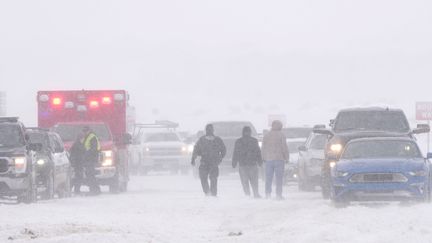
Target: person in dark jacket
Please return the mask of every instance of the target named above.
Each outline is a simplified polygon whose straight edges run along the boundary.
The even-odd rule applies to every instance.
[[[80,189],[83,182],[84,176],[84,155],[85,151],[84,144],[84,134],[80,133],[82,134],[79,134],[76,140],[73,144],[70,150],[70,156],[71,168],[72,166],[74,172],[72,185],[74,189],[74,193],[76,194],[80,194]]]
[[[83,143],[85,151],[84,155],[85,167],[85,173],[91,196],[92,195],[96,195],[101,193],[100,188],[98,183],[96,179],[96,167],[99,161],[99,155],[101,147],[98,136],[88,127],[84,127],[83,131],[85,135],[84,141]]]
[[[206,135],[201,137],[196,144],[194,148],[192,159],[192,165],[195,166],[195,162],[197,157],[201,157],[199,171],[200,178],[203,190],[206,195],[217,196],[217,182],[219,174],[219,166],[226,154],[226,148],[221,138],[214,135],[214,126],[210,124],[206,126]],[[209,178],[210,180],[210,187],[209,184]]]
[[[260,198],[258,187],[258,165],[261,166],[263,162],[262,163],[262,158],[258,140],[252,137],[252,131],[250,127],[247,126],[243,128],[243,134],[242,138],[238,139],[235,144],[233,156],[232,163],[233,168],[236,168],[239,163],[239,171],[240,177],[244,192],[248,196],[250,196],[250,185],[252,188],[253,194],[255,198]]]

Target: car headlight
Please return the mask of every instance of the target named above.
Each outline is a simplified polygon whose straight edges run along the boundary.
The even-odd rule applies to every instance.
[[[338,154],[342,151],[343,146],[340,144],[332,144],[330,147],[331,152]]]
[[[192,144],[188,146],[188,151],[189,153],[193,153],[194,149],[194,145]]]
[[[43,159],[38,159],[37,161],[37,165],[41,166],[45,165],[46,161]]]
[[[261,141],[259,141],[259,147],[262,148],[263,142]]]
[[[409,172],[409,175],[419,177],[423,177],[427,176],[427,172],[423,170],[419,171],[413,171]]]
[[[107,158],[102,162],[102,166],[105,167],[109,167],[113,166],[113,159],[111,158]]]
[[[14,160],[15,172],[18,173],[25,173],[26,171],[27,164],[27,160],[26,157],[16,157],[12,160]]]
[[[336,173],[336,177],[345,177],[349,175],[349,173],[348,172],[338,171]]]
[[[108,167],[113,166],[113,151],[111,150],[104,150],[106,151],[102,151],[103,158],[102,162],[102,166],[104,167]]]
[[[148,147],[147,146],[144,150],[146,151],[144,152],[150,152],[150,148]]]
[[[189,149],[185,146],[184,145],[181,149],[182,152],[187,152],[188,150]]]
[[[329,164],[330,168],[334,168],[336,165],[336,161],[330,161]]]
[[[113,156],[113,151],[111,150],[104,150],[106,151],[102,151],[103,157],[106,158],[112,158]]]

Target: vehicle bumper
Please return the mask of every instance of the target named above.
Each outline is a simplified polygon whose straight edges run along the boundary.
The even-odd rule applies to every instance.
[[[5,196],[14,196],[19,195],[23,193],[28,189],[29,181],[28,177],[24,175],[25,176],[15,177],[0,177],[0,195]]]
[[[145,157],[141,166],[151,169],[156,170],[175,169],[185,167],[189,167],[190,165],[190,157],[182,156],[159,156],[157,157]]]
[[[96,170],[96,179],[101,180],[105,180],[115,178],[117,173],[117,168],[115,167],[97,167]]]
[[[337,181],[332,183],[333,197],[334,199],[339,200],[365,201],[372,200],[384,201],[403,200],[424,200],[427,196],[429,186],[427,182],[423,181],[418,181],[402,183],[342,183]]]

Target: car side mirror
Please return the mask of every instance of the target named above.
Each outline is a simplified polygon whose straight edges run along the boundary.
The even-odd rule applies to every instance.
[[[306,146],[302,145],[303,146],[299,146],[298,149],[298,150],[302,152],[306,152],[308,150]]]
[[[336,120],[335,119],[331,119],[329,125],[330,127],[334,127],[334,126],[336,122]]]
[[[315,128],[314,130],[313,128],[313,132],[317,134],[327,135],[328,136],[332,136],[334,135],[332,131],[328,129],[319,128]]]
[[[417,128],[413,129],[412,132],[414,134],[418,134],[429,133],[430,131],[430,126],[427,124],[419,124],[418,123]]]
[[[44,146],[40,143],[33,143],[28,145],[28,150],[29,150],[33,151],[38,152],[42,151],[43,147]]]
[[[430,153],[427,153],[427,159],[432,159],[432,153],[428,152]]]

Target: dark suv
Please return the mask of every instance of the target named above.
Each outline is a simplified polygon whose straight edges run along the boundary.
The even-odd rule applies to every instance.
[[[34,167],[36,159],[34,152],[40,150],[41,144],[30,144],[26,135],[24,125],[18,121],[18,118],[4,118],[4,117],[0,119],[0,195],[3,199],[8,198],[16,197],[18,202],[31,203],[36,201],[37,199],[36,172]]]
[[[59,135],[56,133],[37,128],[28,128],[27,133],[30,143],[34,143],[41,144],[42,146],[41,150],[36,153],[36,175],[38,188],[43,189],[43,193],[41,195],[42,199],[52,199],[56,193],[61,198],[70,196],[71,180],[71,168],[69,160],[62,141]]]
[[[330,121],[330,129],[320,128],[314,130],[315,133],[328,135],[329,137],[325,151],[325,161],[323,165],[322,178],[321,186],[324,199],[330,197],[330,169],[333,163],[337,162],[346,144],[353,139],[373,137],[407,137],[414,138],[414,134],[426,133],[430,131],[429,125],[419,125],[416,129],[412,130],[403,111],[399,109],[379,108],[372,107],[370,108],[358,108],[341,110],[338,114],[335,119]]]

